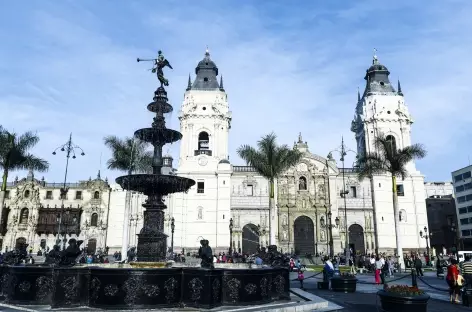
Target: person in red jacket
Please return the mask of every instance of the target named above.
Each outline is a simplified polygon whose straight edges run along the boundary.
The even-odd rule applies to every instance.
[[[459,270],[456,259],[451,259],[450,264],[447,269],[447,273],[446,280],[448,284],[449,288],[450,300],[451,303],[459,303],[459,293],[460,287],[458,283],[459,274]]]

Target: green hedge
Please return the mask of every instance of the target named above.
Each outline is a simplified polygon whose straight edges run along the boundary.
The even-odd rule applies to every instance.
[[[320,272],[323,270],[324,266],[325,265],[318,265],[308,264],[310,265],[306,265],[306,266],[309,271]],[[341,273],[348,272],[350,271],[350,267],[346,266],[340,266],[339,268]]]

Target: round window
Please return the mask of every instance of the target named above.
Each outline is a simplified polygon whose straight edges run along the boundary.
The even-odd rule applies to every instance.
[[[209,79],[206,77],[204,77],[204,82],[208,82]]]
[[[391,114],[391,111],[387,111],[387,114]]]
[[[385,84],[382,80],[380,83],[381,86],[384,86]]]
[[[206,107],[201,108],[204,110],[206,110]]]

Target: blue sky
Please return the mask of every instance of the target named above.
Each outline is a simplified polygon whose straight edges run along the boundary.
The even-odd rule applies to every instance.
[[[42,140],[33,152],[51,162],[51,170],[43,175],[49,182],[62,181],[65,163],[64,155],[52,156],[51,151],[66,142],[71,131],[75,143],[84,149],[87,155],[71,162],[69,181],[93,178],[101,167],[102,175],[114,180],[118,173],[105,170],[109,153],[103,145],[103,137],[107,135],[130,136],[136,129],[149,126],[153,117],[146,109],[157,83],[144,64],[136,64],[136,57],[153,57],[161,48],[175,69],[167,74],[170,81],[169,97],[174,109],[167,126],[178,130],[177,113],[183,98],[188,76],[202,58],[207,45],[223,76],[233,118],[230,140],[231,161],[235,164],[243,164],[234,151],[242,144],[254,144],[263,135],[275,130],[281,143],[292,144],[301,131],[312,152],[323,156],[339,146],[343,135],[352,150],[356,146],[350,127],[357,99],[357,87],[364,88],[364,74],[371,62],[373,48],[377,48],[379,60],[389,68],[393,82],[400,78],[408,106],[415,120],[412,131],[413,140],[424,144],[430,154],[417,165],[428,181],[450,180],[450,172],[468,164],[468,156],[472,158],[470,84],[471,60],[472,2],[467,0],[417,1],[289,1],[247,1],[114,1],[110,0],[58,1],[28,1],[14,0],[0,3],[0,124],[18,132],[37,130]],[[165,151],[178,155],[178,144],[166,146]]]

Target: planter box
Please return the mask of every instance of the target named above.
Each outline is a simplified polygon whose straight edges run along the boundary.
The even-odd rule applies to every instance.
[[[334,291],[348,293],[352,293],[356,291],[357,279],[352,277],[346,278],[347,277],[338,276],[334,276],[331,280],[331,289]]]
[[[407,297],[392,293],[387,292],[383,290],[381,290],[376,293],[380,298],[381,306],[382,310],[386,312],[399,312],[397,311],[406,312],[427,312],[427,306],[430,295],[425,294],[418,296]]]

